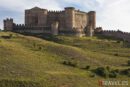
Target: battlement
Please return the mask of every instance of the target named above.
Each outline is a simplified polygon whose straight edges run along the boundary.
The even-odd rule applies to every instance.
[[[104,30],[101,32],[108,33],[120,33],[126,35],[130,35],[130,32],[124,32],[119,30],[115,31],[117,30]]]
[[[20,32],[30,32],[34,33],[37,32],[42,33],[49,32],[54,35],[57,35],[62,33],[67,34],[71,34],[80,36],[83,35],[92,36],[96,25],[96,21],[95,17],[96,15],[94,11],[89,12],[89,13],[78,10],[77,10],[73,7],[65,7],[64,10],[58,10],[60,11],[54,10],[49,10],[37,7],[33,7],[33,8],[25,10],[25,24],[17,24],[13,23],[13,19],[12,18],[4,20],[4,29],[8,31]]]
[[[69,10],[75,10],[75,8],[73,7],[65,7],[65,10],[71,9]]]
[[[61,13],[65,11],[52,10],[49,10],[48,13]]]
[[[13,18],[7,18],[3,21],[13,21]]]

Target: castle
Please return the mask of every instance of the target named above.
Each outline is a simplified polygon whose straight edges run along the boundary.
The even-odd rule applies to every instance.
[[[84,36],[91,36],[99,34],[103,36],[113,36],[111,37],[122,39],[126,41],[130,42],[130,33],[119,31],[121,30],[116,31],[110,30],[103,30],[102,27],[96,27],[96,13],[95,11],[85,12],[78,10],[77,10],[73,7],[67,7],[62,11],[48,11],[47,9],[43,9],[38,7],[33,7],[35,8],[25,10],[25,24],[16,24],[14,23],[12,18],[8,19],[8,18],[3,21],[4,23],[4,30],[6,31],[10,31],[25,34],[40,34],[45,35],[43,34],[58,35],[67,35]]]
[[[25,10],[25,24],[16,24],[14,23],[12,18],[10,19],[6,18],[8,19],[4,20],[4,30],[7,31],[11,31],[20,33],[37,34],[48,34],[57,35],[61,34],[68,35],[85,36],[93,36],[94,32],[94,30],[96,27],[96,13],[95,11],[91,11],[87,13],[79,10],[77,10],[73,7],[67,7],[62,11],[48,11],[47,9],[43,9],[38,7],[33,7],[35,8]]]

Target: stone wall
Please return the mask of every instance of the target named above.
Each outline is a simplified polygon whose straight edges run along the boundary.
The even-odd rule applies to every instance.
[[[37,26],[46,26],[47,22],[47,14],[48,16],[47,11],[46,9],[42,9],[37,7],[34,7],[34,8],[26,10],[25,11],[25,23],[26,25]]]
[[[64,13],[66,12],[62,11],[50,11],[48,12],[47,21],[47,26],[51,26],[51,24],[57,21],[58,23],[59,21],[59,29],[64,29],[66,27],[65,22],[65,18]]]
[[[116,31],[108,30],[103,30],[102,33],[102,35],[109,36],[113,36],[111,37],[122,39],[127,41],[130,42],[130,33],[126,32],[118,31],[120,30]]]
[[[75,26],[73,27],[80,28],[85,28],[88,23],[88,17],[87,13],[83,12],[77,10],[76,12],[75,10]]]
[[[51,34],[51,28],[50,27],[40,26],[36,26],[26,25],[26,26],[23,24],[14,24],[13,28],[13,32],[24,33],[33,34],[37,34],[46,33]]]
[[[25,25],[21,26],[22,25],[15,25],[11,27],[13,28],[11,28],[10,24],[14,22],[12,22],[8,20],[8,22],[6,21],[4,22],[5,26],[4,30],[8,25],[8,27],[10,26],[10,29],[13,29],[16,31],[20,31],[20,33],[23,29],[23,33],[25,31],[30,31],[32,27],[32,30],[33,32],[35,28],[36,30],[34,31],[40,30],[44,30],[46,29],[42,29],[47,27],[51,29],[48,30],[51,30],[53,23],[54,23],[58,22],[58,26],[57,28],[59,29],[57,29],[60,35],[60,33],[69,34],[74,34],[78,35],[77,34],[81,36],[81,35],[85,35],[85,32],[88,36],[93,34],[93,30],[94,30],[96,25],[96,21],[95,16],[96,16],[95,12],[92,11],[87,13],[85,12],[83,12],[79,10],[77,10],[73,7],[67,7],[62,11],[48,11],[47,9],[43,9],[38,7],[33,7],[35,8],[25,10]],[[50,33],[56,32],[54,31]],[[29,25],[30,27],[28,27]]]

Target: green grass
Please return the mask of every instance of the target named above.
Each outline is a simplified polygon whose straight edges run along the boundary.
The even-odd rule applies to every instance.
[[[92,69],[99,66],[109,66],[114,69],[123,69],[130,68],[129,66],[126,66],[128,60],[130,60],[130,48],[129,48],[125,46],[127,45],[122,42],[118,43],[117,40],[113,39],[93,37],[92,38],[88,37],[81,37],[63,36],[47,37],[43,39],[38,38],[29,36],[26,36],[14,33],[8,32],[0,32],[0,87],[22,87],[35,87],[99,87],[98,82],[99,80],[104,79],[104,78],[97,76],[93,78],[89,76],[93,73],[88,70],[84,70],[80,68],[85,68],[88,64]],[[78,67],[73,67],[64,65],[62,61],[71,61],[76,63]],[[128,80],[130,81],[128,77],[126,76],[120,76],[115,79],[118,80]],[[14,35],[9,39],[2,38],[1,36],[9,36],[10,34]],[[51,40],[49,41],[46,40]]]

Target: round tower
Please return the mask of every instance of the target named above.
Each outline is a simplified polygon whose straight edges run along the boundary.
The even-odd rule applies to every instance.
[[[66,26],[66,28],[69,29],[73,29],[75,26],[75,8],[73,7],[66,7],[65,10],[65,16],[66,22],[65,20]]]
[[[88,24],[90,26],[92,26],[93,31],[96,27],[96,12],[94,11],[90,11],[88,14],[88,19],[89,17]]]
[[[52,23],[51,26],[52,35],[58,35],[59,22],[56,21]]]

